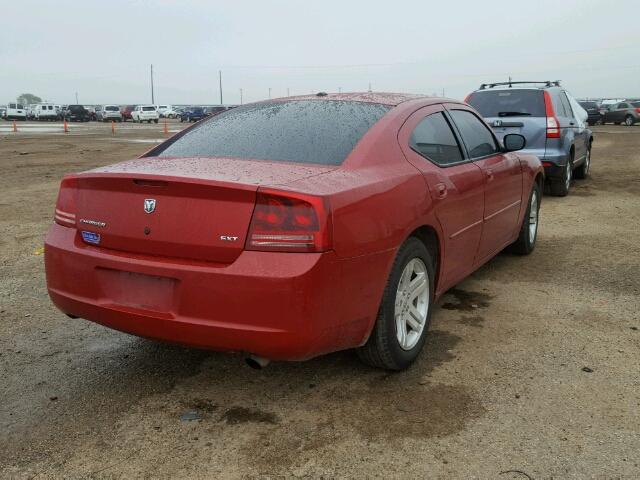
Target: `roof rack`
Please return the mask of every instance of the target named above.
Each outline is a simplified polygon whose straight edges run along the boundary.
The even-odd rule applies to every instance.
[[[560,80],[553,81],[518,81],[498,82],[485,84],[481,84],[480,91],[488,88],[493,88],[497,86],[508,86],[510,89],[513,85],[530,84],[541,84],[547,86],[545,87],[550,87],[554,86],[559,87],[560,85]]]

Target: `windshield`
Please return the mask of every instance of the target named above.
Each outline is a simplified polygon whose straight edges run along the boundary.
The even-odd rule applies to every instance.
[[[508,90],[497,90],[477,91],[472,94],[467,102],[481,113],[480,114],[484,117],[528,116],[537,117],[546,117],[543,90],[521,89],[510,89]]]
[[[344,101],[319,101],[309,100],[251,104],[226,111],[212,117],[174,141],[161,146],[151,154],[163,157],[228,157],[335,165],[340,165],[362,137],[391,107],[379,104]]]

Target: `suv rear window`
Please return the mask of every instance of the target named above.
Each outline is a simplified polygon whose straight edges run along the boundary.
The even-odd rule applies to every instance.
[[[106,106],[105,109],[105,111],[119,111],[119,107],[117,106]]]
[[[142,111],[155,111],[155,107],[150,106],[148,107],[142,107]]]
[[[149,153],[163,157],[202,157],[215,156],[332,165],[340,165],[362,137],[391,107],[385,105],[349,101],[301,100],[295,101],[261,103],[235,108],[211,117],[172,143]]]
[[[590,109],[597,108],[597,103],[595,102],[579,102],[579,103],[583,108],[587,109],[592,108]]]
[[[500,89],[498,90],[477,91],[471,94],[468,103],[481,113],[482,117],[498,117],[519,116],[546,117],[543,90],[519,89]]]

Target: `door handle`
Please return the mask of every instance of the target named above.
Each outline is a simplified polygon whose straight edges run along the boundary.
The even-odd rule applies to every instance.
[[[437,198],[442,199],[446,197],[447,195],[447,188],[445,184],[443,183],[439,183],[435,185],[436,188]]]

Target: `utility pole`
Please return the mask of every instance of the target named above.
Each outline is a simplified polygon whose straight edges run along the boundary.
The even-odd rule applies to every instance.
[[[290,95],[290,90],[288,86],[287,88],[287,97],[291,96]]]
[[[240,105],[244,104],[243,103],[243,89],[241,88],[239,89],[240,93]]]
[[[153,69],[153,65],[151,64],[150,72],[151,90],[151,103],[154,104],[155,104],[154,93],[154,88]]]
[[[340,86],[338,89],[338,93],[341,93],[342,89]]]
[[[369,92],[371,93],[372,91],[371,82],[369,82],[368,91]]]
[[[271,99],[271,90],[272,90],[270,86],[268,89],[268,98]]]
[[[78,94],[76,91],[75,94],[76,104],[79,104],[78,98]]]
[[[219,72],[219,80],[220,98],[220,105],[223,105],[223,100],[222,81],[222,73],[220,69]]]
[[[442,93],[442,97],[445,97],[445,89],[443,86]]]

